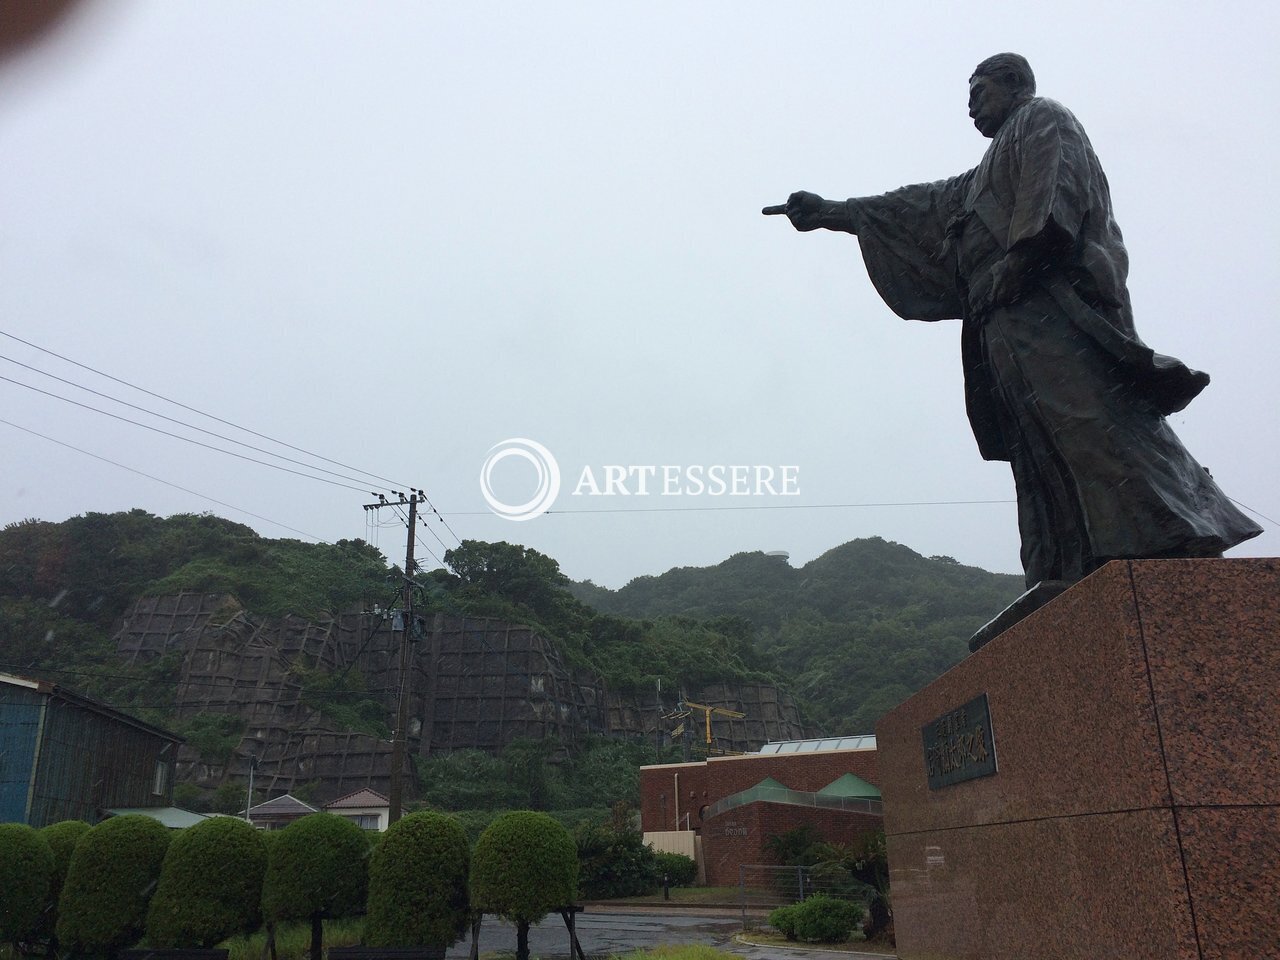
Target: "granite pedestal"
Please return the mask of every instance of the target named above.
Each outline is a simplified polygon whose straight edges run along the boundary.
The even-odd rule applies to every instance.
[[[906,960],[1027,960],[1042,958],[1190,960],[1280,957],[1280,559],[1118,561],[1109,564],[990,642],[881,720],[876,730],[899,957]],[[930,789],[928,763],[935,782],[981,772],[986,751],[994,751],[997,772]],[[971,705],[984,693],[990,722]]]

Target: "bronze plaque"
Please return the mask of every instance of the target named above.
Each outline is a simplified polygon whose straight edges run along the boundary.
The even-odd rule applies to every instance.
[[[997,773],[996,753],[986,693],[946,713],[921,728],[929,789],[938,789],[967,780]]]

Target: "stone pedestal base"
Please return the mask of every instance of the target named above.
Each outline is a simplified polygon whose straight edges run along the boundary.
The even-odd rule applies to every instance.
[[[1280,559],[1124,561],[1109,564],[990,642],[881,720],[876,730],[899,956],[905,960],[1024,960],[1047,958],[1186,960],[1280,956]],[[983,750],[995,750],[997,772],[930,789],[926,765],[932,760],[934,783],[981,771]],[[985,692],[990,723],[972,703]],[[927,761],[923,729],[934,749]]]

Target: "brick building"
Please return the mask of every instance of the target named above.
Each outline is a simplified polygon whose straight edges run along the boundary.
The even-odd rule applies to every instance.
[[[694,833],[700,842],[702,870],[709,885],[737,884],[739,865],[770,862],[763,846],[768,837],[808,824],[831,842],[851,843],[882,826],[874,736],[769,743],[754,754],[710,758],[699,762],[644,766],[641,770],[641,825],[646,834]]]

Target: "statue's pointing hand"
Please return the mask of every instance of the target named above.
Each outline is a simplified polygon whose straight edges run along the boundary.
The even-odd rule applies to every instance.
[[[831,201],[811,192],[799,191],[790,195],[786,204],[769,206],[762,208],[763,215],[786,215],[796,230],[805,232],[823,228],[830,230],[852,233],[856,232],[850,216],[849,206],[843,201]]]
[[[785,205],[768,206],[762,209],[763,215],[787,215],[796,230],[805,232],[814,230],[824,226],[823,215],[827,212],[828,202],[818,195],[807,191],[798,191],[791,194]]]

